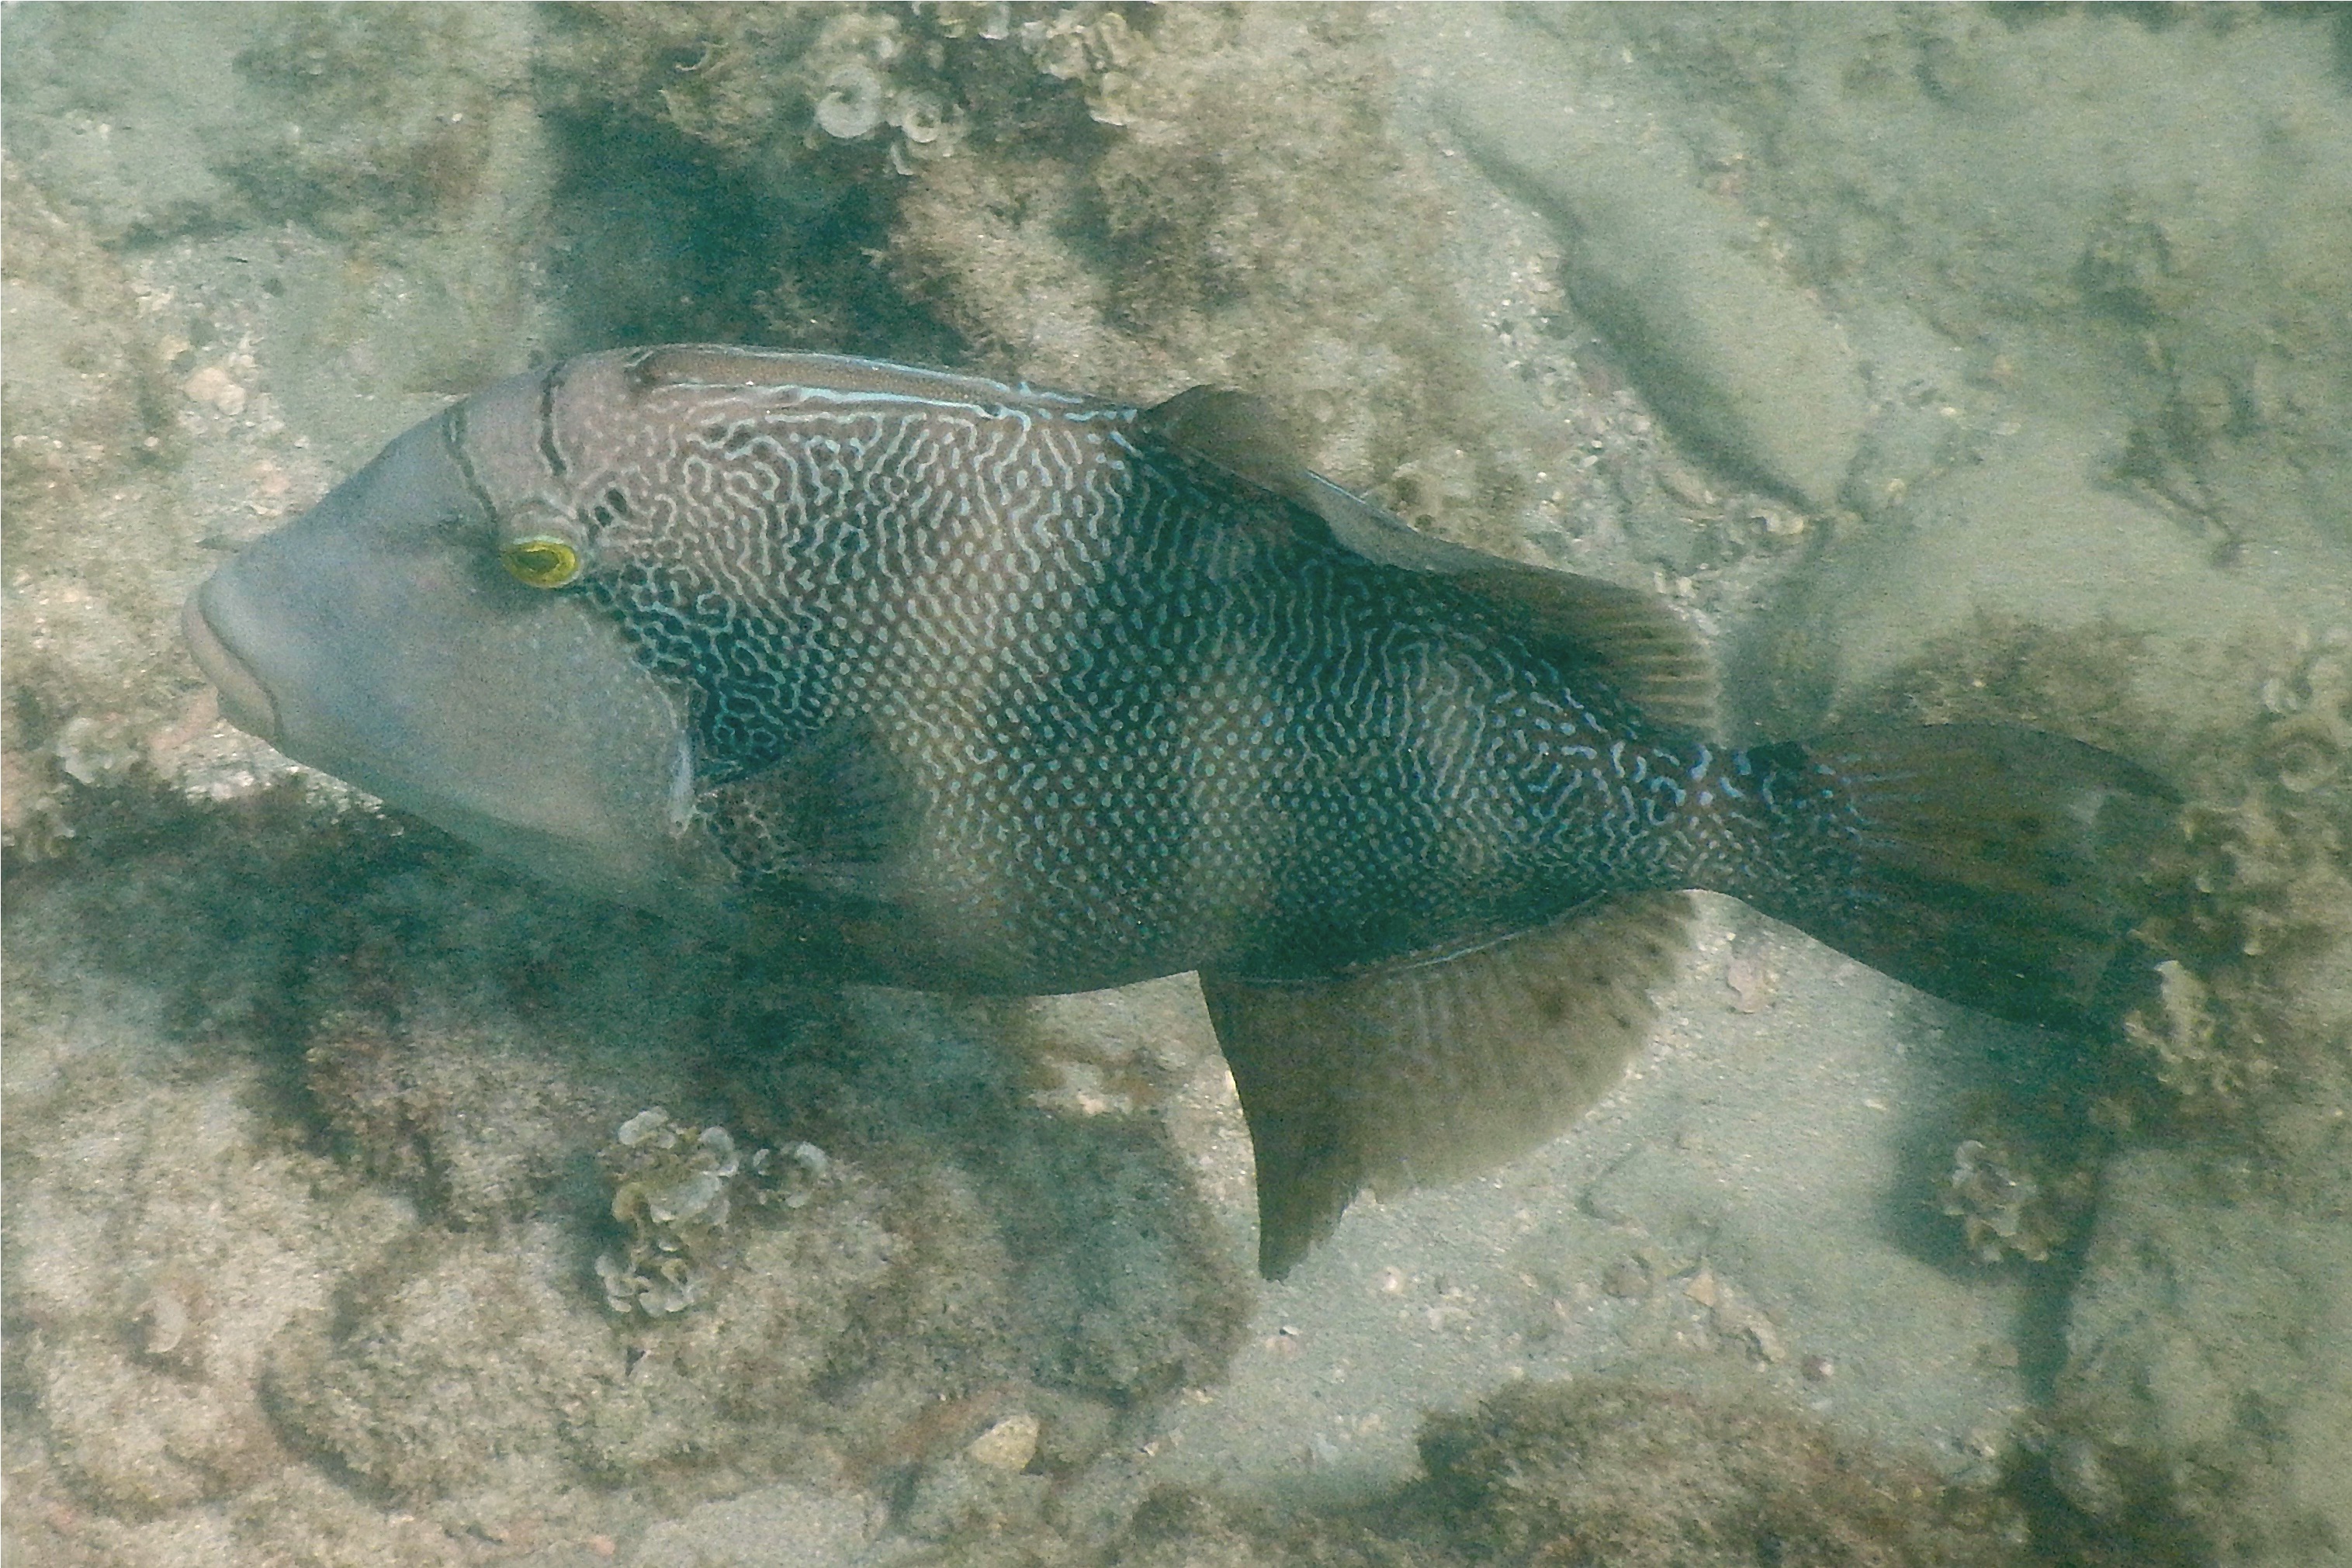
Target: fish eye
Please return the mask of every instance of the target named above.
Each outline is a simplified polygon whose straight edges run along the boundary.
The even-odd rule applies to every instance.
[[[536,589],[556,589],[569,584],[580,575],[582,565],[578,550],[566,540],[544,536],[531,536],[509,541],[500,549],[500,558],[508,571],[520,581]]]

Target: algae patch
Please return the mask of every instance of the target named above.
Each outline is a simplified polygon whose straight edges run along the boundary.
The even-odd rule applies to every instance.
[[[1804,1565],[1999,1564],[2023,1563],[2021,1525],[1999,1499],[1943,1485],[1924,1470],[1844,1446],[1811,1418],[1759,1403],[1632,1377],[1505,1388],[1467,1413],[1433,1416],[1421,1433],[1420,1447],[1439,1506],[1465,1541],[1505,1563],[1609,1563],[1612,1568],[1694,1568],[1703,1563]]]

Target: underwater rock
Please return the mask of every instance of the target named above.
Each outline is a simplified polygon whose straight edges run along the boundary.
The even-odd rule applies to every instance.
[[[1177,1387],[1213,1380],[1236,1340],[1248,1299],[1240,1271],[1150,1133],[1113,1115],[1068,1128],[1022,1109],[1010,1086],[962,1076],[991,1059],[951,1039],[937,1007],[877,1000],[867,1015],[827,1019],[839,1040],[806,1028],[796,1049],[740,1045],[730,1088],[757,1138],[648,1109],[625,1120],[601,1156],[612,1186],[601,1202],[627,1229],[590,1268],[576,1223],[507,1205],[478,1211],[471,1231],[428,1228],[337,1286],[337,1309],[289,1329],[274,1347],[268,1388],[278,1419],[386,1496],[412,1500],[546,1484],[633,1484],[653,1476],[692,1490],[742,1478],[829,1476],[844,1450],[881,1453],[946,1396],[1031,1385],[1031,1413],[1117,1406],[1139,1413]],[[874,1460],[877,1476],[938,1475],[939,1530],[970,1512],[946,1469],[967,1467],[976,1497],[998,1498],[992,1465],[916,1444],[900,1458]],[[1063,1470],[1088,1463],[1118,1430],[1110,1420],[1070,1417],[1032,1430],[1031,1444]],[[451,1105],[426,1145],[461,1155],[474,1139],[497,1144],[499,1117],[472,1118]],[[659,1035],[660,1009],[607,1018],[622,1039],[577,1038],[587,1059]],[[417,978],[481,1000],[456,951]],[[481,1390],[459,1429],[436,1391],[456,1381]],[[773,1129],[785,1106],[847,1158]],[[593,958],[593,932],[575,927],[572,959]],[[550,1197],[547,1173],[509,1190]],[[472,960],[491,970],[506,962],[489,943]],[[583,1024],[602,1009],[583,996]]]
[[[339,1284],[335,1310],[293,1322],[273,1343],[262,1385],[272,1414],[296,1438],[328,1454],[377,1496],[414,1502],[467,1490],[527,1487],[562,1475],[564,1409],[579,1406],[618,1381],[621,1356],[580,1292],[564,1289],[566,1245],[561,1232],[542,1225],[500,1238],[415,1234]]]
[[[1982,457],[1909,486],[1901,504],[1879,507],[1867,528],[1841,531],[1747,633],[1748,647],[1729,661],[1750,702],[1769,711],[1772,723],[1803,728],[1841,723],[1904,690],[1910,667],[1933,643],[1968,643],[1987,622],[2027,628],[2046,638],[2101,636],[2137,643],[2128,692],[2143,711],[2179,727],[2215,707],[2204,649],[2269,635],[2283,613],[2342,596],[2340,586],[2305,573],[2292,578],[2260,561],[2234,570],[2217,565],[2199,538],[2103,483],[2095,471],[2096,434],[2052,418],[1988,440]]]
[[[354,877],[295,936],[305,957],[280,1002],[300,1043],[301,1088],[334,1149],[370,1178],[408,1194],[427,1219],[457,1229],[491,1226],[535,1213],[592,1157],[599,1125],[608,1131],[636,1107],[666,1092],[664,1066],[709,1036],[721,1014],[759,1005],[750,987],[732,993],[712,972],[725,961],[680,932],[626,911],[562,897],[479,867],[447,863],[427,841],[420,863],[394,862],[383,874]]]
[[[1609,1376],[1567,1383],[1507,1386],[1468,1412],[1431,1416],[1419,1439],[1436,1507],[1466,1545],[1487,1560],[1508,1563],[1592,1563],[1615,1568],[1717,1568],[1721,1565],[1917,1568],[1931,1564],[2021,1564],[2025,1560],[2020,1524],[1997,1499],[1945,1486],[1926,1470],[1844,1445],[1812,1417],[1747,1397],[1701,1392],[1634,1377]]]
[[[1162,1487],[1146,1497],[1119,1531],[1107,1559],[1123,1568],[1444,1568],[1462,1560],[1435,1542],[1398,1542],[1355,1519],[1286,1513],[1190,1489]]]
[[[0,734],[0,842],[35,859],[57,852],[72,833],[73,796],[143,772],[152,738],[176,727],[197,695],[167,640],[169,599],[199,560],[197,520],[175,511],[167,465],[184,455],[165,352],[142,321],[141,293],[120,262],[60,212],[13,157],[0,165],[11,225],[0,295],[8,337],[7,373],[0,381],[0,419],[9,434],[0,451],[0,492],[5,493],[9,572],[0,594],[0,650],[5,650],[8,722]]]
[[[1640,115],[1561,102],[1562,85],[1577,79],[1558,41],[1531,24],[1475,17],[1448,7],[1436,13],[1426,47],[1445,74],[1440,109],[1479,162],[1504,187],[1522,193],[1559,225],[1570,299],[1606,337],[1667,424],[1728,471],[1795,497],[1818,514],[1832,508],[1858,448],[1867,413],[1859,371],[1837,327],[1812,297],[1755,258],[1737,209],[1702,192],[1686,162],[1641,134]]]
[[[2067,1359],[2048,1418],[2055,1435],[2052,1479],[2099,1536],[2144,1545],[2168,1560],[2274,1565],[2337,1562],[2352,1537],[2352,1228],[2343,1221],[2352,1187],[2352,1156],[2340,1119],[2288,1172],[2268,1174],[2248,1160],[2192,1150],[2143,1150],[2116,1159],[2105,1173],[2099,1215],[2066,1326]]]
[[[1275,1508],[1170,1486],[1149,1494],[1117,1533],[1107,1560],[1140,1568],[2022,1568],[2032,1561],[2021,1513],[2003,1496],[1947,1485],[1906,1458],[1838,1439],[1812,1416],[1772,1403],[1751,1387],[1716,1379],[1619,1371],[1570,1383],[1510,1384],[1465,1412],[1430,1415],[1417,1438],[1427,1473],[1417,1481],[1342,1509]]]
[[[1018,1412],[991,1425],[966,1446],[965,1456],[988,1468],[1014,1474],[1027,1468],[1037,1453],[1042,1425],[1036,1416],[1026,1412]]]
[[[1283,8],[1197,6],[1129,14],[1076,7],[1053,12],[1040,61],[1071,69],[1076,47],[1091,61],[1131,52],[1129,63],[1087,75],[1091,123],[1076,134],[1045,135],[1044,124],[992,145],[976,131],[952,178],[917,178],[897,195],[888,250],[890,277],[992,361],[1038,383],[1174,390],[1196,382],[1244,385],[1286,413],[1318,470],[1364,485],[1414,465],[1444,468],[1444,532],[1507,555],[1519,546],[1514,521],[1578,461],[1558,417],[1528,408],[1513,364],[1498,363],[1493,325],[1441,260],[1448,214],[1462,195],[1435,172],[1432,152],[1385,118],[1397,74],[1376,13],[1356,7]]]
[[[292,1461],[254,1385],[268,1343],[291,1316],[318,1306],[327,1289],[320,1265],[378,1245],[401,1224],[396,1206],[354,1194],[319,1156],[279,1148],[244,1103],[263,1096],[255,1073],[214,1074],[166,1107],[124,1100],[87,1081],[77,1106],[58,1113],[11,1089],[13,1123],[30,1115],[51,1125],[66,1158],[30,1160],[11,1149],[7,1262],[12,1435],[37,1432],[69,1495],[100,1515],[138,1521],[232,1497]],[[48,1011],[19,988],[11,995],[10,1053],[42,1050],[53,1023],[26,1023],[25,1010]]]
[[[268,221],[297,220],[330,233],[369,234],[382,228],[435,221],[499,181],[492,160],[515,150],[502,129],[503,101],[514,98],[528,74],[530,42],[526,19],[514,14],[402,10],[352,12],[297,9],[259,17],[235,57],[245,111],[261,125],[224,124],[216,130],[208,162]],[[420,73],[414,63],[428,58],[436,68]]]
[[[791,1562],[810,1568],[829,1568],[876,1560],[868,1554],[883,1522],[880,1511],[869,1500],[820,1489],[785,1483],[761,1488],[732,1498],[703,1503],[651,1527],[636,1544],[633,1561],[649,1566],[693,1563],[698,1568],[774,1568],[780,1543],[790,1542]]]
[[[29,1403],[8,1434],[40,1442],[49,1492],[103,1532],[232,1506],[244,1557],[358,1510],[380,1534],[386,1506],[486,1521],[707,1496],[782,1476],[836,1487],[842,1454],[877,1451],[945,1400],[1004,1390],[944,1446],[878,1463],[877,1482],[909,1485],[961,1452],[990,1425],[1025,1412],[1037,1422],[1015,1493],[1085,1469],[1177,1388],[1216,1380],[1249,1305],[1240,1251],[1193,1192],[1151,1109],[1037,1110],[1023,1053],[975,1016],[910,998],[828,1007],[640,916],[553,897],[473,863],[435,835],[368,818],[313,818],[287,804],[245,822],[187,806],[168,835],[135,817],[83,839],[90,864],[10,883],[8,1381]],[[627,1119],[647,1167],[632,1172],[652,1239],[716,1207],[679,1201],[677,1188],[730,1164],[709,1125],[738,1128],[726,1225],[707,1257],[732,1268],[691,1312],[614,1314],[592,1268],[614,1196],[595,1179],[595,1151]],[[656,1094],[698,1115],[631,1119]],[[269,1517],[275,1495],[297,1496],[308,1524]],[[331,1505],[298,1482],[310,1473],[344,1501]]]
[[[17,29],[7,81],[11,98],[44,111],[25,117],[28,134],[11,149],[57,182],[109,246],[138,246],[293,220],[348,235],[439,218],[445,206],[463,204],[510,145],[501,131],[502,99],[514,99],[530,69],[529,21],[519,12],[290,10],[229,19],[198,14],[69,13]]]
[[[564,1173],[582,1118],[597,1113],[603,1095],[586,1090],[546,1041],[430,998],[422,985],[399,1017],[352,1005],[331,1006],[321,1014],[304,1055],[305,1082],[335,1143],[369,1176],[410,1193],[426,1217],[458,1228],[494,1223],[527,1212]]]

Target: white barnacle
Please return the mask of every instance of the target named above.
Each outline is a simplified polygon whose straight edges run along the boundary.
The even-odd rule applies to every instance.
[[[151,1356],[166,1356],[179,1349],[192,1324],[192,1314],[188,1304],[180,1292],[167,1286],[159,1289],[139,1310],[138,1316],[144,1322],[140,1349]]]
[[[869,66],[855,61],[839,66],[826,78],[814,111],[815,123],[825,134],[839,140],[855,140],[869,134],[883,122],[886,106],[884,84],[879,75]]]
[[[668,1118],[665,1107],[654,1106],[641,1112],[621,1124],[616,1134],[616,1141],[625,1147],[636,1147],[667,1128]]]
[[[1107,68],[1129,65],[1138,57],[1140,43],[1121,16],[1115,12],[1106,12],[1096,18],[1086,34],[1088,55],[1098,66]]]
[[[931,93],[917,90],[897,94],[890,110],[888,119],[911,143],[927,144],[938,140],[947,121],[948,111],[941,100]]]
[[[710,1174],[722,1178],[734,1176],[740,1168],[739,1158],[733,1140],[723,1127],[712,1126],[704,1129],[698,1141],[698,1148],[710,1162],[709,1168]]]
[[[646,1281],[609,1252],[600,1253],[595,1262],[595,1269],[605,1293],[608,1308],[615,1312],[625,1313],[635,1308],[640,1291],[646,1288]]]
[[[647,1196],[647,1212],[656,1224],[667,1225],[684,1219],[700,1219],[711,1224],[722,1223],[726,1211],[725,1179],[712,1171],[697,1171],[673,1186]]]

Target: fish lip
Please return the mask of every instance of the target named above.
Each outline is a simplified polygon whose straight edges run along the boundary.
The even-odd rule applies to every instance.
[[[222,639],[205,612],[203,601],[211,585],[209,581],[192,593],[184,605],[181,618],[184,636],[199,668],[216,689],[222,716],[236,727],[275,745],[280,731],[276,702],[252,670]]]

